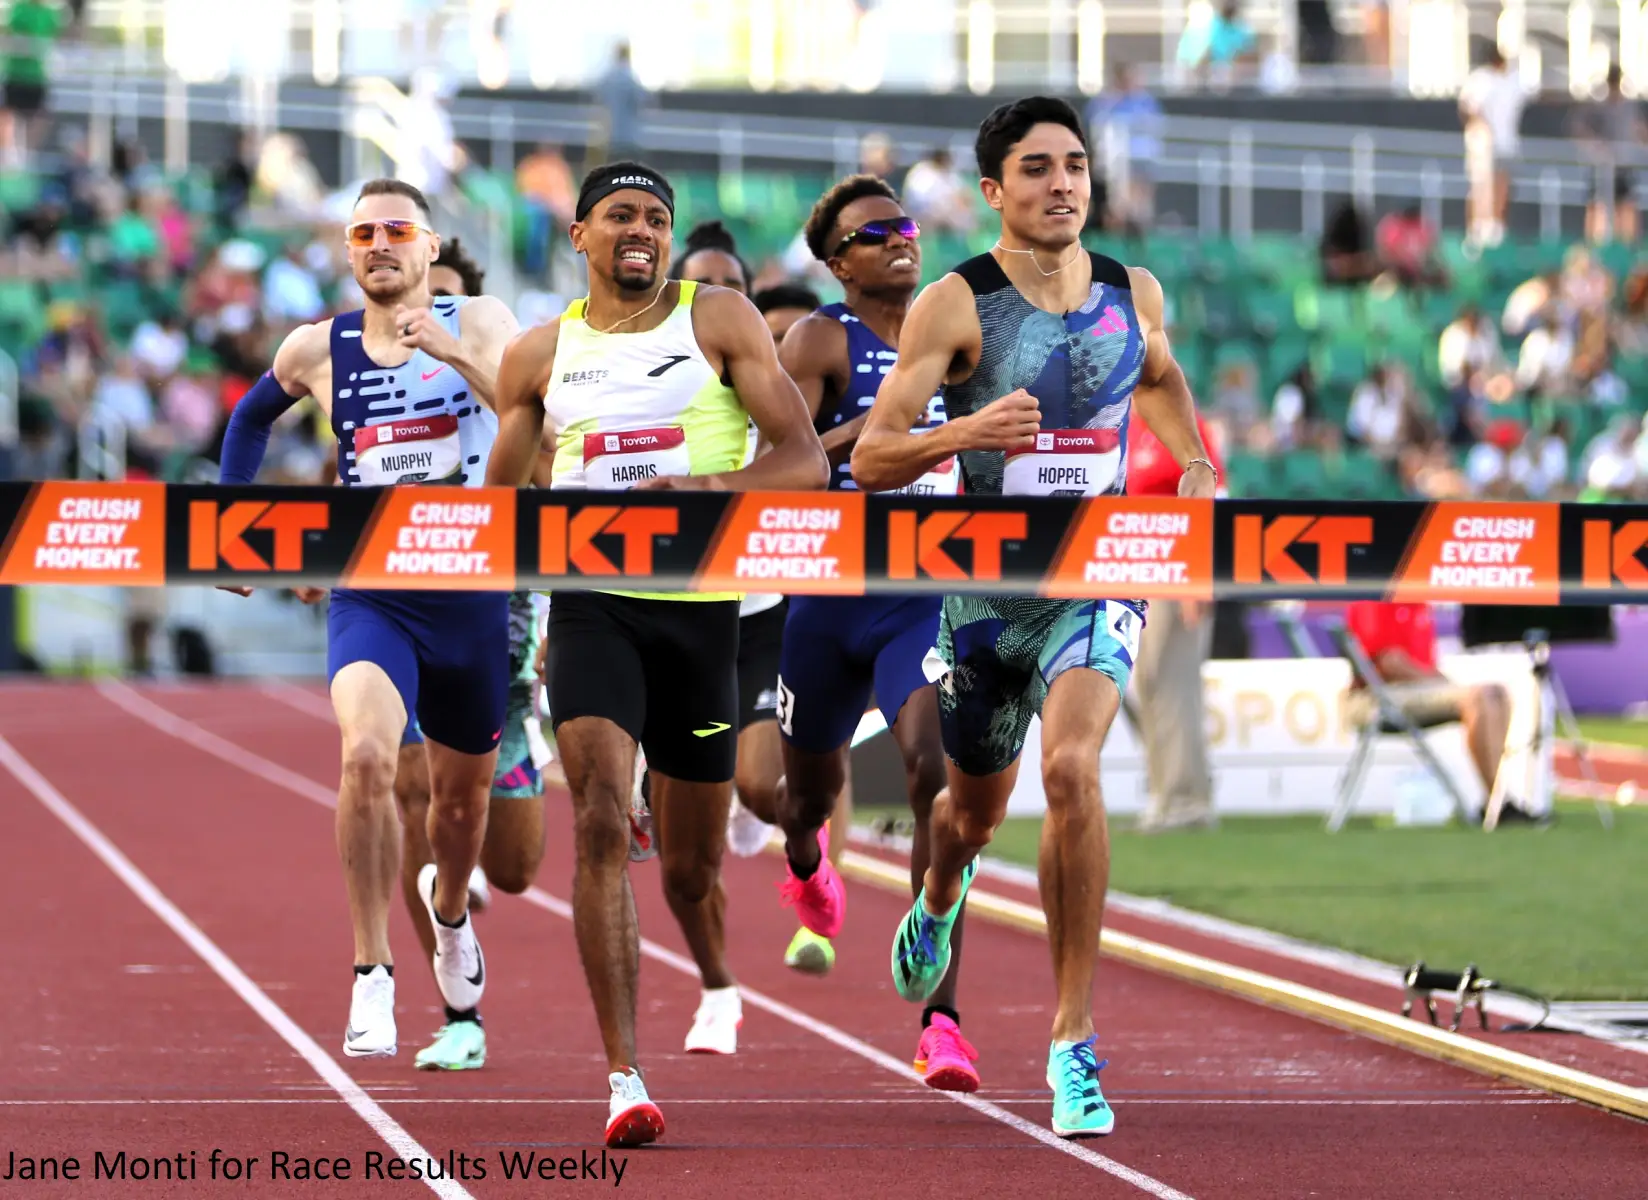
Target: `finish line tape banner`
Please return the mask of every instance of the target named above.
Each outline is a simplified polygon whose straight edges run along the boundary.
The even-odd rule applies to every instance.
[[[785,592],[791,594],[956,593],[1145,599],[1380,599],[1533,605],[1648,603],[1648,505],[1286,501],[867,496],[860,493],[556,492],[504,489],[171,486],[60,482],[0,484],[0,584],[312,586],[492,590],[527,588]]]

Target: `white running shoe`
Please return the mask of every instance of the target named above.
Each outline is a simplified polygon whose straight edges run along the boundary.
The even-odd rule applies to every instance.
[[[629,859],[633,862],[641,862],[656,856],[658,851],[654,831],[653,815],[650,808],[650,790],[644,753],[637,747],[635,777],[632,790],[630,814],[630,836]]]
[[[741,997],[737,986],[703,990],[701,1002],[695,1014],[693,1025],[685,1040],[685,1050],[690,1053],[707,1053],[729,1055],[736,1053],[738,1032],[742,1021]]]
[[[421,869],[418,877],[419,893],[429,913],[435,936],[436,948],[432,961],[436,982],[446,1004],[452,1009],[463,1012],[477,1007],[484,992],[485,975],[484,960],[468,911],[456,929],[443,924],[436,915],[434,902],[437,868],[432,862]]]
[[[660,1138],[665,1130],[664,1120],[660,1110],[649,1098],[639,1073],[614,1072],[608,1076],[611,1093],[605,1139],[608,1148],[629,1148],[644,1145]]]
[[[483,911],[490,906],[492,898],[489,881],[482,867],[477,865],[472,871],[468,881],[469,903],[470,909],[475,912]]]
[[[397,1031],[394,1008],[394,979],[381,964],[365,975],[355,975],[343,1049],[346,1056],[361,1058],[394,1057],[397,1052]]]
[[[740,802],[735,795],[729,813],[726,837],[728,850],[736,856],[746,858],[761,854],[776,827],[767,823]]]

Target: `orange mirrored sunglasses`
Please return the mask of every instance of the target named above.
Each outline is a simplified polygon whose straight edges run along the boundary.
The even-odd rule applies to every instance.
[[[353,223],[345,229],[346,241],[352,246],[367,247],[375,243],[377,230],[380,226],[384,231],[386,239],[390,244],[404,244],[412,242],[420,232],[433,235],[433,230],[418,222],[399,219],[391,219],[379,221],[365,221]]]

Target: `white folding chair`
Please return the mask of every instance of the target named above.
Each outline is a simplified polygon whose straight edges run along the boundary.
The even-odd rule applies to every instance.
[[[1383,736],[1403,736],[1409,741],[1423,766],[1444,788],[1452,800],[1454,813],[1462,822],[1471,823],[1470,809],[1457,783],[1435,755],[1424,737],[1424,730],[1458,722],[1458,717],[1422,723],[1416,722],[1401,710],[1356,638],[1338,621],[1325,626],[1335,646],[1350,666],[1354,679],[1363,685],[1376,704],[1375,716],[1360,727],[1355,748],[1339,783],[1335,805],[1326,823],[1329,832],[1337,832],[1351,813],[1363,787],[1378,740]]]

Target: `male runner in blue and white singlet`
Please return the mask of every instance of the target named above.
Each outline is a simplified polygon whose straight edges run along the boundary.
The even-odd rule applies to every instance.
[[[399,825],[392,792],[398,750],[414,715],[426,738],[432,782],[428,830],[434,860],[418,880],[436,932],[435,976],[449,1010],[473,1011],[485,987],[484,961],[468,915],[467,880],[478,861],[507,696],[509,646],[507,594],[457,591],[367,591],[335,589],[328,612],[328,675],[343,748],[337,832],[354,928],[355,983],[343,1051],[352,1057],[388,1057],[398,1049],[388,920],[398,864]],[[350,263],[367,307],[295,330],[283,341],[272,368],[237,405],[224,440],[220,480],[240,484],[254,481],[274,420],[304,396],[313,396],[328,413],[338,441],[338,474],[345,487],[419,484],[480,485],[497,423],[491,407],[498,362],[517,325],[507,307],[492,297],[432,299],[427,274],[440,248],[422,193],[401,181],[383,179],[364,185],[346,232]],[[299,589],[306,600],[318,599],[319,589]]]
[[[976,147],[983,196],[1001,215],[1000,237],[992,252],[967,261],[921,294],[905,322],[898,361],[882,386],[851,458],[854,476],[864,488],[903,487],[958,453],[968,494],[1113,496],[1125,494],[1128,421],[1141,416],[1183,469],[1179,495],[1212,498],[1217,478],[1197,429],[1193,399],[1165,337],[1162,288],[1150,273],[1083,250],[1079,240],[1090,202],[1089,162],[1079,117],[1064,100],[1035,97],[1000,106],[980,126]],[[1099,753],[1127,686],[1145,614],[1140,601],[946,596],[935,658],[949,782],[933,807],[931,861],[921,894],[895,936],[891,967],[896,989],[909,1001],[925,1002],[947,975],[954,927],[979,854],[1005,816],[1030,721],[1040,713],[1046,815],[1042,829],[1039,870],[1058,993],[1046,1074],[1054,1093],[1052,1128],[1065,1137],[1108,1134],[1115,1119],[1099,1087],[1091,996],[1109,867],[1108,842],[1099,784]],[[942,385],[949,421],[930,433],[915,430]]]
[[[498,375],[499,435],[486,473],[490,484],[521,486],[527,479],[546,428],[555,436],[554,489],[795,490],[823,487],[828,467],[797,389],[779,366],[770,332],[747,298],[729,289],[667,279],[675,196],[663,174],[638,162],[598,166],[583,182],[570,235],[587,264],[589,292],[552,323],[529,329],[509,347]],[[572,901],[576,935],[608,1062],[610,1097],[605,1141],[614,1147],[644,1144],[663,1134],[663,1115],[648,1095],[637,1065],[636,1021],[639,939],[628,874],[629,808],[638,745],[646,756],[664,892],[703,976],[704,996],[694,1020],[737,1023],[742,1007],[724,955],[724,897],[718,880],[735,767],[739,593],[652,593],[615,588],[553,593],[546,665],[550,710],[573,804],[576,859]],[[748,425],[752,418],[771,450],[750,462]]]
[[[849,745],[872,694],[901,752],[915,825],[911,867],[914,892],[927,868],[929,813],[944,778],[937,698],[922,665],[938,633],[940,597],[874,594],[856,597],[795,596],[785,623],[778,684],[785,776],[779,790],[778,815],[786,836],[788,871],[782,894],[803,922],[787,957],[799,966],[827,969],[845,912],[845,888],[825,848],[825,827],[846,780]],[[780,360],[803,394],[832,464],[831,488],[857,489],[848,462],[882,379],[897,361],[900,330],[921,278],[919,227],[903,210],[890,186],[874,176],[857,174],[835,185],[816,203],[804,230],[809,249],[842,282],[846,302],[827,305],[789,330]],[[928,1000],[915,1064],[931,1087],[970,1092],[979,1086],[975,1053],[960,1034],[955,995],[955,961],[947,979]],[[954,459],[937,464],[905,492],[955,495],[958,476]],[[943,400],[936,392],[921,423],[930,427],[943,423]]]

